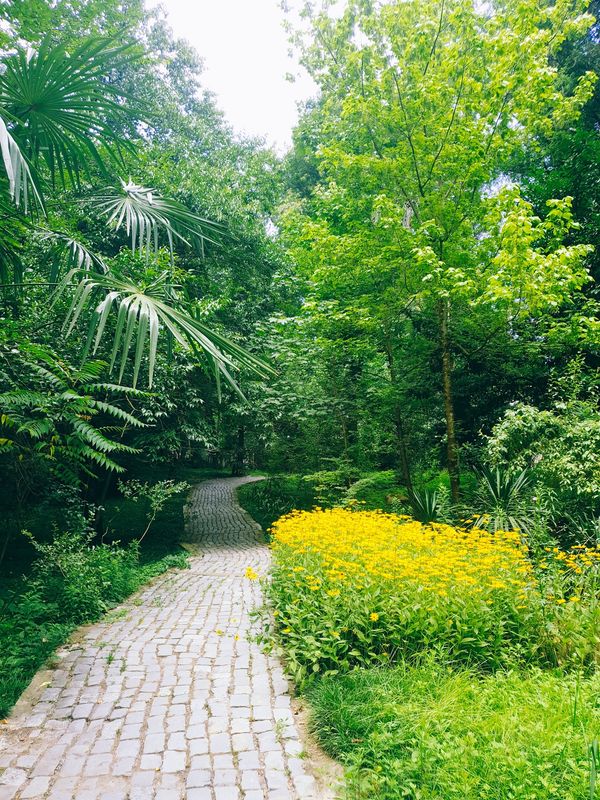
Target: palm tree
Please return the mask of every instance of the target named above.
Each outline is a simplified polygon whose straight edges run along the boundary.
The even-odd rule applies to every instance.
[[[111,368],[120,352],[120,381],[133,344],[133,386],[137,382],[144,353],[147,347],[150,386],[153,378],[159,337],[164,331],[188,351],[205,353],[213,362],[217,379],[222,375],[237,389],[230,370],[242,367],[262,375],[274,372],[267,364],[231,340],[198,321],[183,308],[167,272],[147,286],[138,286],[130,277],[108,270],[104,260],[67,232],[43,227],[39,221],[46,219],[46,188],[58,186],[81,191],[83,179],[99,174],[110,178],[114,169],[123,166],[123,152],[133,150],[134,119],[128,103],[107,76],[129,49],[93,36],[69,53],[46,40],[35,53],[21,49],[4,59],[4,71],[0,78],[0,149],[5,176],[0,181],[0,212],[64,249],[72,266],[58,286],[58,293],[72,292],[72,303],[64,328],[70,334],[82,317],[92,311],[85,354],[96,350],[105,333],[111,312],[116,317]],[[117,188],[112,186],[87,200],[98,216],[105,216],[109,227],[126,232],[132,249],[152,258],[164,241],[172,254],[176,245],[196,246],[202,251],[206,242],[222,238],[223,227],[199,216],[174,199],[166,198],[153,189],[122,180]],[[0,233],[0,280],[5,288],[20,283],[18,242],[9,233]],[[53,283],[57,276],[55,271],[49,277]]]

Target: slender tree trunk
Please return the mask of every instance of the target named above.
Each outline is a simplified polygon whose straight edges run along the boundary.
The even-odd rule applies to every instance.
[[[410,492],[413,488],[407,447],[403,413],[398,399],[394,396],[393,411],[394,427],[396,432],[399,460],[402,477],[407,489]],[[392,346],[389,338],[386,334],[385,344],[386,354],[392,387],[395,389],[397,382],[397,373]]]
[[[11,530],[9,524],[6,528],[6,532],[1,552],[0,553],[0,566],[3,563],[8,547],[11,537]]]
[[[449,319],[449,300],[440,300],[438,306],[440,344],[442,359],[442,373],[445,417],[446,421],[447,443],[447,464],[449,475],[452,500],[457,503],[459,496],[459,469],[458,448],[455,430],[455,418],[452,388],[452,362],[448,327]]]

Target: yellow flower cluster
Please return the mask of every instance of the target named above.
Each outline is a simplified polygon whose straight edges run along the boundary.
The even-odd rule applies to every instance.
[[[499,532],[493,535],[485,531],[460,529],[441,524],[424,525],[412,519],[375,511],[354,512],[346,509],[336,508],[309,512],[299,510],[278,520],[272,528],[275,553],[283,547],[293,557],[295,564],[288,575],[298,585],[302,584],[315,593],[323,587],[329,596],[337,596],[347,582],[358,589],[374,582],[381,584],[417,583],[425,592],[448,598],[455,589],[475,595],[507,589],[524,591],[531,582],[531,568],[518,534],[511,532]],[[318,575],[310,567],[316,555],[318,559]]]
[[[596,638],[585,632],[597,630],[595,604],[586,601],[596,595],[600,551],[579,547],[568,553],[549,547],[545,566],[529,561],[527,549],[517,532],[494,532],[436,524],[424,525],[410,518],[381,512],[335,508],[294,512],[280,519],[272,526],[274,559],[271,580],[265,586],[274,623],[294,677],[301,682],[317,674],[331,674],[357,666],[388,664],[400,659],[411,659],[428,650],[446,654],[454,663],[483,665],[491,669],[537,659],[552,664],[567,664],[572,650],[578,658],[596,659]],[[583,614],[587,614],[585,625],[578,623]],[[576,639],[582,647],[572,646]]]
[[[584,545],[575,545],[569,552],[565,552],[556,547],[548,547],[544,549],[548,555],[548,559],[540,565],[547,568],[551,562],[558,563],[563,571],[570,571],[575,574],[579,575],[584,573],[591,568],[600,565],[600,548],[591,548]]]

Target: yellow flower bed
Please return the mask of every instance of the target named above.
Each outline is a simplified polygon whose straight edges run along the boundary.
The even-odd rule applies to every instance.
[[[281,518],[272,526],[274,561],[273,579],[268,588],[276,620],[290,664],[300,680],[309,672],[329,672],[369,663],[385,663],[430,649],[438,649],[457,661],[495,667],[504,664],[517,653],[527,656],[538,625],[539,593],[525,549],[514,531],[491,534],[484,531],[459,529],[446,525],[425,525],[408,518],[383,513],[337,509],[296,512]]]

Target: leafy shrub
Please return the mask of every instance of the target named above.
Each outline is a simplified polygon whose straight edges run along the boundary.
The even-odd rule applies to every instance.
[[[363,504],[366,510],[370,510],[390,508],[391,502],[398,502],[406,499],[406,491],[399,483],[395,470],[387,470],[369,474],[353,483],[346,491],[344,497],[345,502],[353,500]]]
[[[30,590],[18,598],[12,597],[0,602],[0,718],[6,715],[39,667],[66,638],[74,627],[70,622],[58,621],[60,609],[54,604],[48,606],[34,591]]]
[[[169,499],[177,495],[187,492],[190,488],[190,484],[184,481],[178,482],[169,479],[150,483],[140,481],[136,479],[125,481],[119,481],[119,490],[124,497],[136,503],[140,502],[146,507],[146,526],[139,539],[140,543],[145,537],[151,527]]]
[[[564,539],[573,541],[573,518],[590,521],[589,530],[592,536],[596,529],[596,521],[600,515],[600,413],[592,403],[581,401],[571,401],[556,404],[551,410],[543,410],[524,404],[517,404],[506,411],[501,421],[496,425],[487,441],[488,457],[493,466],[510,466],[515,469],[533,468],[535,481],[551,489],[555,495],[555,516],[564,517]]]
[[[261,526],[266,532],[276,519],[296,509],[311,509],[316,502],[314,486],[301,476],[295,475],[275,476],[263,480],[242,485],[238,490],[238,497],[241,504]]]
[[[314,493],[316,502],[322,506],[329,506],[340,502],[349,488],[358,478],[360,473],[354,468],[347,465],[343,465],[338,468],[333,470],[323,470],[313,473],[304,476],[303,480],[307,482],[314,487]]]
[[[267,588],[274,611],[279,635],[295,677],[302,681],[308,674],[344,671],[354,666],[383,663],[434,648],[461,663],[476,663],[491,669],[517,658],[530,658],[541,636],[540,602],[531,565],[517,534],[455,529],[446,525],[425,526],[411,519],[375,512],[353,512],[342,509],[294,513],[279,520],[273,527],[274,545],[273,579]]]
[[[56,605],[61,611],[62,617],[72,623],[86,622],[95,619],[110,606],[135,590],[139,585],[136,572],[138,561],[138,549],[134,544],[125,549],[114,545],[92,546],[90,534],[61,532],[56,534],[50,543],[32,542],[40,557],[34,564],[32,574],[28,582],[31,588],[43,602]]]
[[[534,669],[482,676],[470,671],[457,671],[430,661],[416,668],[405,664],[393,669],[359,670],[319,681],[309,689],[313,726],[324,748],[349,766],[347,796],[355,800],[481,800],[587,800],[596,796],[591,782],[590,755],[600,728],[600,708],[597,699],[600,689],[600,675],[585,680],[576,675],[563,676]]]

